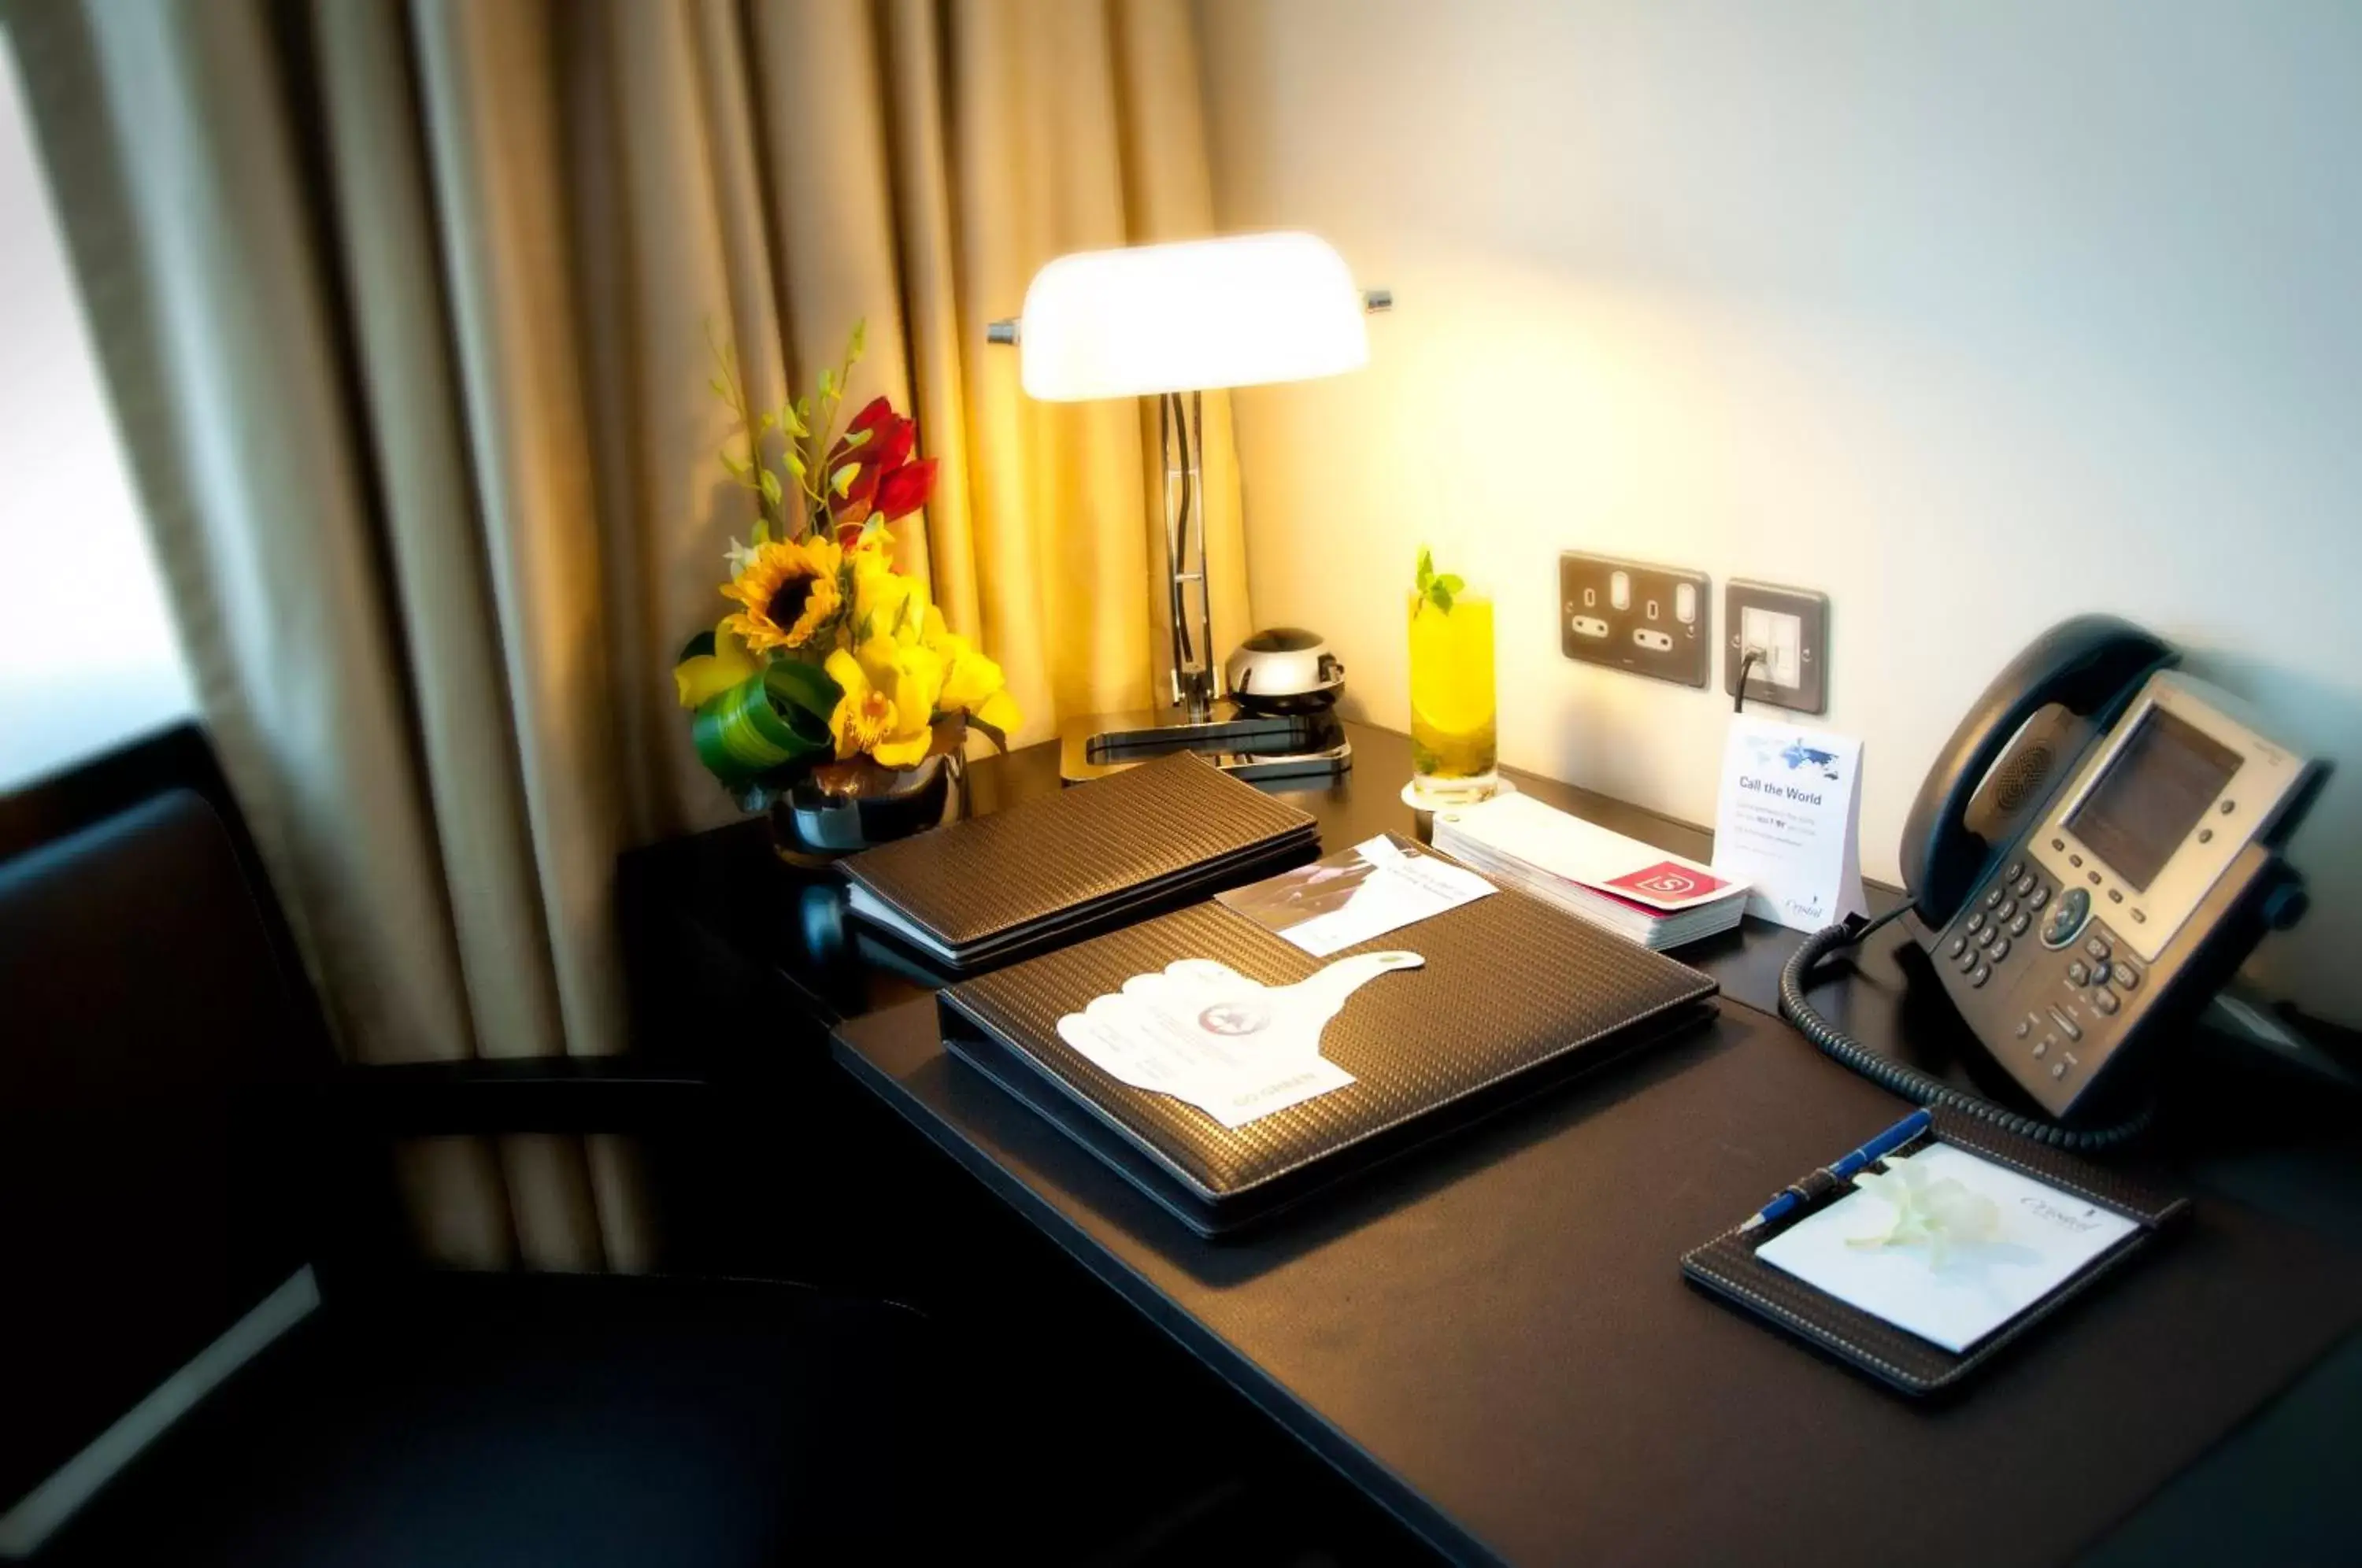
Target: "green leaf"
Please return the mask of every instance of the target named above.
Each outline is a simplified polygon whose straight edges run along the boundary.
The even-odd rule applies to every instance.
[[[1430,588],[1429,598],[1441,613],[1449,614],[1453,607],[1453,596],[1451,591],[1445,586],[1443,580],[1439,580]]]
[[[1441,574],[1434,580],[1449,595],[1457,595],[1465,590],[1464,579],[1455,574]]]
[[[759,481],[762,496],[776,506],[781,500],[783,491],[781,484],[776,473],[767,469],[761,471]]]
[[[799,453],[792,447],[783,454],[784,461],[791,476],[800,482],[805,476],[807,469],[806,464]]]
[[[842,444],[848,449],[857,448],[869,441],[873,434],[873,430],[864,429],[856,431],[850,431],[842,438]]]
[[[800,438],[807,436],[809,432],[800,411],[792,404],[783,403],[776,416],[781,427],[791,436]]]
[[[820,393],[823,402],[834,402],[839,395],[835,371],[832,369],[823,369],[820,378]]]
[[[1434,577],[1431,551],[1423,546],[1418,558],[1416,591],[1422,598],[1426,597]]]
[[[866,318],[857,319],[852,330],[848,352],[848,360],[858,360],[866,348]]]
[[[831,474],[829,481],[832,491],[840,498],[848,495],[853,482],[861,470],[858,462],[849,462],[841,466]]]
[[[745,460],[735,457],[725,447],[720,454],[722,464],[732,476],[744,481],[751,472],[751,465]]]
[[[827,722],[844,695],[842,690],[821,666],[792,658],[782,658],[774,663],[767,673],[767,689],[775,701],[818,719],[821,732],[825,736]]]

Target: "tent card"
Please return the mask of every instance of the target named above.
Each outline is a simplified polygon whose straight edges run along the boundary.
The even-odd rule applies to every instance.
[[[2136,1229],[2135,1220],[1951,1145],[1933,1143],[1908,1156],[1892,1156],[1884,1164],[1899,1176],[1907,1159],[1910,1181],[1866,1185],[1808,1215],[1757,1249],[1758,1258],[1836,1297],[1956,1353],[1964,1353],[2060,1287]],[[1915,1217],[1903,1212],[1904,1203],[1923,1211]]]
[[[1859,862],[1860,792],[1862,744],[1859,739],[1741,714],[1731,721],[1720,785],[1714,856],[1716,873],[1751,885],[1747,911],[1797,930],[1816,931],[1852,914],[1867,912]]]
[[[1491,882],[1396,835],[1382,834],[1350,849],[1249,886],[1218,894],[1216,900],[1317,957],[1323,957],[1497,891]]]
[[[1182,1099],[1231,1129],[1355,1082],[1353,1076],[1320,1054],[1321,1032],[1355,990],[1392,970],[1422,967],[1424,960],[1413,952],[1370,953],[1335,961],[1293,986],[1268,987],[1210,959],[1184,959],[1126,981],[1119,993],[1098,996],[1082,1012],[1065,1015],[1056,1026],[1061,1039],[1087,1059],[1126,1085]]]

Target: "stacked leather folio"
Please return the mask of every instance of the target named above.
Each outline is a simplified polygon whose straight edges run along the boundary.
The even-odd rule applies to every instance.
[[[854,915],[889,932],[956,974],[1002,962],[1240,883],[1313,854],[1319,833],[1313,817],[1187,754],[1174,754],[1099,781],[858,854],[844,862]]]
[[[1046,1118],[1200,1235],[1221,1235],[1263,1219],[1335,1182],[1711,1015],[1714,981],[1520,892],[1504,889],[1319,960],[1238,911],[1204,902],[1081,941],[950,987],[938,997],[946,1048]],[[1061,1039],[1059,1020],[1180,959],[1212,959],[1266,987],[1294,986],[1330,962],[1364,952],[1417,952],[1424,966],[1387,973],[1352,994],[1320,1033],[1320,1053],[1352,1074],[1353,1082],[1231,1128],[1180,1098],[1121,1082]],[[1122,778],[1087,789],[1116,789]]]

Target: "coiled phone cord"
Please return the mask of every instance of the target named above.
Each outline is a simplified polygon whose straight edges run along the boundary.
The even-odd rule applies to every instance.
[[[1829,955],[1857,944],[1901,913],[1906,905],[1858,927],[1838,922],[1809,935],[1782,971],[1779,991],[1781,1014],[1824,1054],[1897,1096],[1928,1107],[1941,1107],[1981,1119],[2019,1135],[2058,1149],[2083,1152],[2109,1149],[2142,1134],[2154,1121],[2157,1107],[2152,1099],[2123,1121],[2081,1131],[2008,1110],[1957,1088],[1927,1073],[1870,1050],[1830,1023],[1807,1000],[1805,993],[1817,965]]]

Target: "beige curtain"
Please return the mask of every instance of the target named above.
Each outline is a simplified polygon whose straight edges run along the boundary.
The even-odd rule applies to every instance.
[[[1035,740],[1065,716],[1142,704],[1151,664],[1153,531],[1139,410],[1025,402],[1012,353],[984,348],[985,322],[1016,311],[1033,269],[1059,251],[1206,232],[1211,214],[1187,0],[14,0],[9,28],[114,397],[210,723],[348,1050],[362,1061],[608,1053],[623,1048],[612,874],[621,847],[722,822],[732,808],[693,760],[668,674],[679,643],[717,618],[724,543],[749,521],[714,459],[727,420],[709,392],[708,328],[733,342],[759,399],[831,361],[856,317],[869,324],[855,397],[884,392],[912,411],[943,475],[934,505],[902,544],[953,622],[1001,658]],[[432,1248],[462,1262],[628,1267],[645,1260],[624,1145],[539,1138],[442,1141],[410,1151]],[[1225,409],[1212,413],[1211,548],[1223,645],[1244,632],[1244,572]]]

